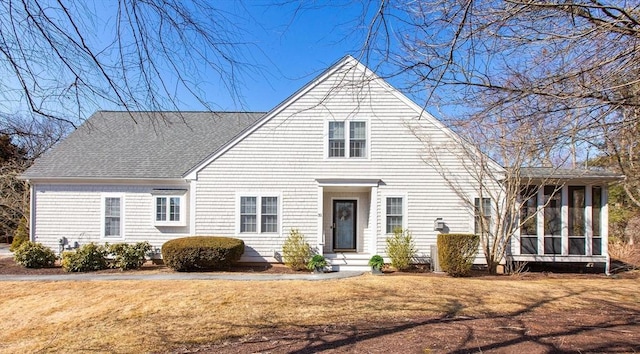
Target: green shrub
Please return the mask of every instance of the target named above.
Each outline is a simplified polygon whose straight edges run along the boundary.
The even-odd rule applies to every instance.
[[[391,260],[391,266],[401,271],[406,270],[410,267],[412,260],[416,253],[416,248],[411,233],[407,230],[403,230],[397,227],[394,231],[394,235],[387,238],[386,241],[386,252]]]
[[[307,269],[312,270],[323,270],[328,264],[324,256],[317,254],[311,258],[307,264]]]
[[[52,267],[54,264],[57,257],[51,249],[39,243],[27,241],[22,243],[14,253],[14,258],[15,262],[27,268],[37,268]]]
[[[10,251],[15,252],[25,242],[29,242],[28,216],[23,216],[20,221],[16,230],[13,236],[13,240],[10,247]]]
[[[146,255],[152,248],[150,244],[147,241],[134,244],[121,243],[106,245],[107,251],[113,258],[113,259],[110,265],[113,268],[118,268],[122,270],[138,269],[146,262]]]
[[[101,270],[107,268],[107,251],[105,247],[94,243],[88,243],[73,251],[67,251],[62,254],[62,259],[61,263],[64,270],[68,272],[80,272]]]
[[[439,234],[437,238],[438,258],[442,270],[451,276],[456,277],[465,276],[469,274],[474,260],[477,253],[480,240],[479,235],[469,234]]]
[[[368,263],[369,266],[378,270],[382,269],[384,265],[384,258],[379,255],[375,255],[371,257]]]
[[[244,242],[240,239],[225,237],[199,236],[192,236],[168,241],[162,245],[162,254],[164,262],[167,266],[177,271],[188,271],[222,269],[230,267],[232,264],[238,261],[244,252]]]
[[[284,264],[295,270],[302,270],[306,269],[307,264],[312,256],[313,252],[310,246],[306,241],[304,235],[296,229],[292,229],[289,234],[283,245],[283,252]]]

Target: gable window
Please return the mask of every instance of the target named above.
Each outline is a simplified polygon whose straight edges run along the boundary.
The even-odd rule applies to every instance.
[[[344,122],[329,122],[329,157],[345,157],[345,141]]]
[[[106,238],[118,238],[122,237],[122,218],[121,197],[105,197],[104,200],[103,236]]]
[[[244,196],[240,198],[240,233],[278,233],[278,197],[274,196]]]
[[[366,141],[366,122],[350,122],[350,157],[365,157]]]
[[[336,157],[359,158],[367,157],[367,123],[364,121],[332,121],[328,123],[328,143],[327,147],[328,153],[328,157],[332,158]]]
[[[490,198],[474,198],[474,208],[475,212],[474,219],[474,234],[488,233],[491,223],[491,202]]]
[[[386,233],[394,233],[395,228],[403,228],[403,197],[387,197],[386,200]]]

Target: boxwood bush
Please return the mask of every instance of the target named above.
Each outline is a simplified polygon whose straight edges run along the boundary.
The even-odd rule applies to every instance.
[[[479,235],[469,234],[439,234],[437,238],[438,256],[439,262],[442,270],[451,276],[458,277],[469,275],[475,256],[478,251],[479,241]]]
[[[93,243],[88,243],[73,251],[67,251],[62,254],[62,259],[61,263],[64,270],[68,272],[82,272],[106,269],[108,265],[106,257],[107,257],[108,252],[105,246],[100,245]]]
[[[51,249],[39,243],[24,241],[14,253],[14,259],[16,263],[28,268],[37,268],[52,267],[54,264],[57,257]]]
[[[244,252],[244,242],[240,239],[225,237],[201,236],[192,236],[170,240],[163,244],[162,249],[162,256],[165,264],[169,267],[177,271],[186,271],[211,270],[228,268],[234,263],[238,261]]]

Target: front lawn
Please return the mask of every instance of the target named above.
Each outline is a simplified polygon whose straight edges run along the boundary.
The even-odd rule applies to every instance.
[[[404,275],[400,276],[364,276],[349,279],[313,282],[307,281],[279,281],[257,282],[228,281],[101,281],[27,282],[1,282],[0,314],[3,329],[0,333],[0,352],[162,352],[236,340],[241,337],[250,337],[260,333],[286,333],[306,328],[316,330],[338,326],[383,327],[387,324],[410,322],[417,319],[443,319],[460,318],[485,319],[535,314],[542,321],[553,321],[553,317],[579,313],[597,314],[605,308],[633,314],[640,313],[640,285],[638,279],[613,279],[602,276],[568,276],[559,278],[526,280],[509,278],[452,278],[441,276]],[[640,340],[636,334],[627,345],[640,345]]]

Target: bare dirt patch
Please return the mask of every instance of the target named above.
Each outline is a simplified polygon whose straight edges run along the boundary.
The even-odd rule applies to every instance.
[[[175,353],[361,353],[534,353],[637,352],[640,348],[640,315],[635,311],[623,310],[613,307],[602,308],[594,313],[586,311],[559,312],[539,311],[508,316],[478,318],[465,316],[416,318],[399,322],[366,323],[323,325],[261,332],[236,339],[214,344],[179,348]]]

